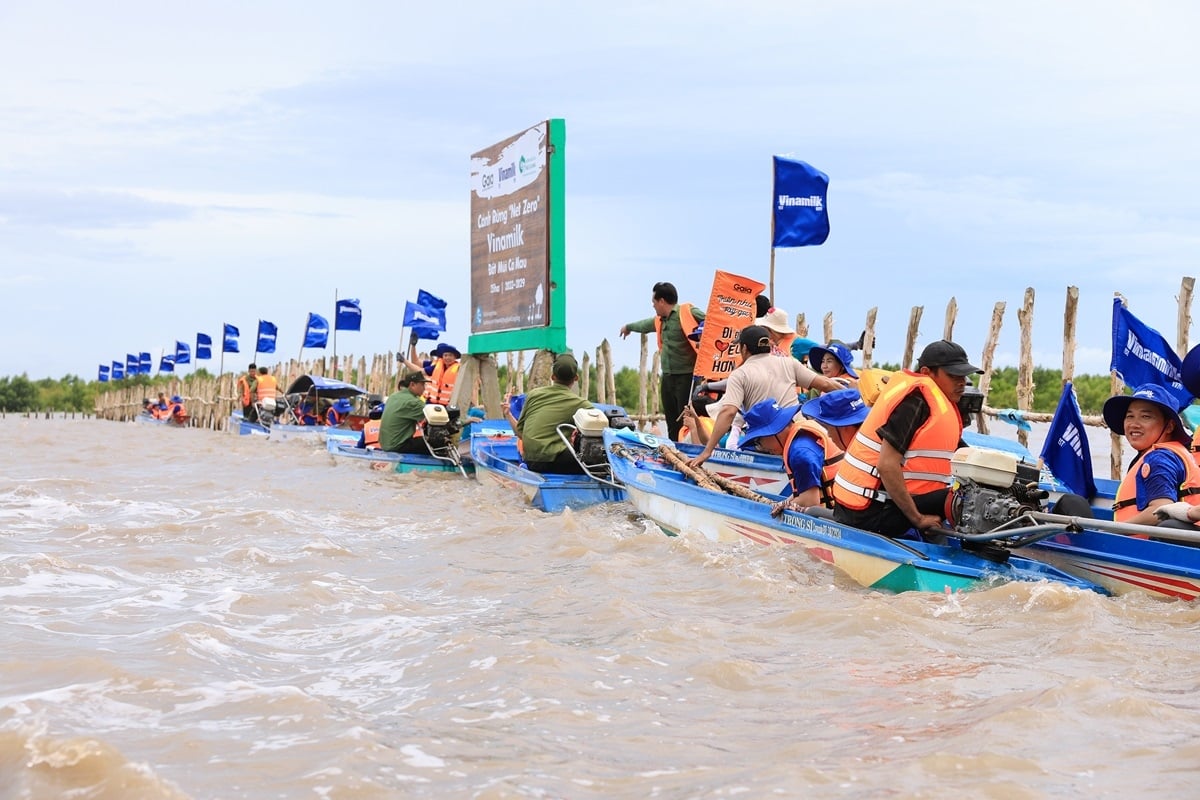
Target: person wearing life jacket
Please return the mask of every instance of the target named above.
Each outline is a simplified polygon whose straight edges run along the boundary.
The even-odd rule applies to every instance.
[[[268,368],[264,366],[258,368],[258,375],[255,388],[257,401],[260,403],[269,398],[273,401],[276,397],[278,385],[277,379],[268,373]]]
[[[853,358],[849,349],[846,345],[840,342],[832,342],[822,347],[814,347],[810,349],[809,356],[810,363],[824,375],[848,388],[857,388],[859,377],[852,366]]]
[[[381,420],[379,435],[380,449],[390,452],[429,455],[429,450],[423,439],[423,432],[425,403],[423,396],[428,378],[421,369],[406,373],[398,382],[397,391],[387,398]]]
[[[679,304],[677,288],[669,282],[657,282],[652,288],[652,305],[655,313],[653,317],[626,324],[621,327],[620,334],[623,339],[631,333],[655,333],[660,354],[660,401],[670,439],[677,442],[683,409],[690,401],[699,342],[688,338],[705,318],[705,313],[686,303]]]
[[[1188,437],[1176,408],[1177,402],[1164,386],[1154,384],[1144,384],[1136,387],[1131,395],[1115,395],[1106,401],[1102,410],[1104,421],[1111,430],[1122,435],[1137,454],[1119,484],[1113,506],[1113,521],[1144,525],[1158,525],[1163,515],[1180,521],[1180,515],[1167,508],[1161,516],[1155,511],[1173,504],[1189,507],[1200,505],[1200,468],[1191,456]],[[1189,518],[1189,508],[1183,508],[1182,517]]]
[[[318,414],[318,401],[315,393],[312,390],[297,402],[293,410],[297,424],[301,425],[312,426],[321,424],[321,419]]]
[[[966,376],[982,372],[969,362],[961,345],[943,339],[927,345],[918,359],[917,371],[901,370],[892,377],[847,449],[834,481],[835,521],[897,538],[913,528],[920,534],[943,527],[947,495],[949,491],[951,456],[962,443],[963,420],[957,405],[966,389]]]
[[[188,418],[186,408],[180,396],[176,395],[171,397],[168,409],[168,419],[172,422],[178,425],[186,425]]]
[[[788,357],[792,357],[792,346],[794,341],[799,338],[797,332],[790,327],[788,320],[788,313],[780,308],[771,307],[764,315],[754,320],[754,324],[764,327],[768,330],[772,347],[771,351],[773,355]]]
[[[374,449],[379,449],[380,443],[381,418],[385,409],[384,403],[376,402],[368,412],[368,420],[364,425],[357,443],[357,448]]]
[[[428,378],[425,391],[426,402],[449,406],[460,365],[461,352],[455,346],[445,343],[440,343],[430,352],[431,362],[419,362],[416,351],[416,339],[412,338],[410,342],[409,356],[405,361],[406,366],[413,371],[424,370]]]
[[[749,325],[739,332],[735,341],[741,364],[731,372],[726,384],[725,393],[716,407],[717,411],[713,428],[701,453],[688,460],[691,467],[698,467],[709,458],[723,436],[729,432],[738,413],[744,414],[756,404],[764,400],[774,400],[782,407],[799,406],[798,390],[816,389],[822,392],[835,391],[842,387],[791,358],[782,358],[772,355],[769,332],[764,326]]]
[[[170,415],[170,406],[164,392],[158,392],[157,399],[150,407],[150,412],[155,419],[168,419]]]
[[[720,393],[710,388],[708,384],[702,383],[693,394],[692,402],[684,408],[678,441],[682,442],[702,445],[706,443],[715,426],[715,421],[708,410],[720,397]],[[718,441],[718,447],[727,447],[727,436]]]
[[[744,448],[751,442],[761,452],[782,456],[792,494],[784,501],[773,506],[771,513],[776,516],[787,510],[799,510],[816,506],[833,509],[832,487],[846,447],[851,441],[870,411],[856,389],[844,389],[819,396],[801,406],[797,415],[795,407],[780,407],[775,401],[762,401],[746,413],[748,428],[741,441]]]
[[[257,420],[257,411],[254,404],[256,398],[257,366],[252,362],[248,367],[247,374],[239,376],[236,385],[236,391],[242,406],[243,416],[246,421],[252,422]]]
[[[352,403],[346,398],[339,398],[332,403],[326,411],[324,423],[331,427],[338,427],[349,416],[352,410]]]

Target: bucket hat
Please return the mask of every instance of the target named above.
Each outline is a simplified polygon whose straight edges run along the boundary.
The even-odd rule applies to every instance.
[[[801,409],[805,416],[831,426],[845,426],[862,424],[868,416],[870,410],[857,389],[849,388],[823,394],[804,403]]]
[[[821,361],[826,354],[833,355],[842,365],[847,374],[855,378],[859,377],[852,365],[853,357],[849,349],[843,344],[839,342],[834,342],[824,346],[812,347],[809,352],[809,361],[813,368],[819,370]]]
[[[332,405],[333,409],[340,414],[349,413],[352,409],[352,404],[347,398],[338,398]]]
[[[1200,396],[1200,344],[1190,350],[1183,359],[1181,367],[1181,381],[1188,392],[1195,396]]]
[[[1178,413],[1174,397],[1161,385],[1149,383],[1136,387],[1131,395],[1114,395],[1105,401],[1102,412],[1105,423],[1111,430],[1119,435],[1123,435],[1125,415],[1133,401],[1140,400],[1152,403],[1162,410],[1167,420],[1173,420],[1175,424],[1174,438],[1181,443],[1187,445],[1190,441]]]
[[[447,343],[438,343],[431,352],[431,356],[435,357],[440,357],[447,353],[451,353],[456,357],[461,357],[461,352],[454,346]]]
[[[782,309],[771,307],[764,316],[755,319],[755,324],[765,327],[777,333],[784,334],[795,334],[795,331],[788,324],[788,313]]]
[[[804,337],[799,337],[792,341],[791,350],[792,356],[798,360],[801,360],[809,356],[812,348],[820,346],[818,342]]]
[[[776,434],[783,430],[801,409],[797,406],[780,407],[776,400],[764,400],[757,403],[744,413],[746,428],[739,441],[744,445],[759,438]]]

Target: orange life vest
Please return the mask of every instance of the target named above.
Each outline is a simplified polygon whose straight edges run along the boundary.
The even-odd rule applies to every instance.
[[[451,394],[452,394],[461,362],[456,362],[447,369],[440,357],[434,367],[426,388],[424,395],[427,402],[449,406]]]
[[[815,421],[805,419],[795,424],[783,443],[783,462],[790,479],[792,468],[789,462],[789,449],[795,437],[802,431],[811,435],[822,446],[824,454],[820,492],[821,503],[828,508],[833,508],[833,487],[839,467],[844,457],[843,451],[833,441],[824,427]]]
[[[694,317],[692,304],[682,303],[675,306],[680,316],[680,323],[685,339],[694,351],[698,352],[700,343],[688,337],[698,328],[700,322]],[[663,318],[656,315],[654,321],[658,349],[662,350],[662,334]]]
[[[1179,500],[1186,502],[1190,505],[1200,505],[1200,468],[1195,461],[1186,447],[1178,442],[1171,441],[1157,443],[1141,453],[1132,463],[1120,482],[1113,505],[1113,520],[1119,522],[1125,522],[1137,515],[1136,498],[1136,477],[1147,453],[1157,449],[1167,450],[1178,456],[1184,465],[1186,471],[1185,478],[1179,489]]]
[[[709,417],[697,417],[698,430],[704,442],[706,443],[715,426],[715,420]],[[690,436],[691,432],[689,426],[685,425],[681,425],[676,441],[686,443],[692,442]]]
[[[916,432],[908,449],[903,455],[903,474],[907,490],[913,495],[920,495],[948,487],[950,482],[950,462],[962,434],[962,421],[957,409],[929,377],[905,370],[897,373],[880,396],[852,441],[836,474],[833,493],[836,504],[854,510],[865,510],[872,500],[886,502],[889,498],[883,489],[878,467],[882,443],[877,431],[887,421],[895,407],[915,388],[922,393],[930,409],[930,417]]]
[[[1200,464],[1200,426],[1198,426],[1193,436],[1190,448],[1193,454],[1193,458],[1197,460]]]
[[[269,375],[260,375],[257,379],[257,398],[260,402],[267,398],[276,399],[277,382],[276,377]]]
[[[240,394],[243,407],[250,405],[252,400],[250,384],[250,379],[247,375],[243,375],[238,378],[237,384]]]
[[[186,407],[181,403],[176,403],[171,405],[170,410],[170,418],[178,424],[185,424],[188,418]]]
[[[364,425],[362,431],[364,447],[369,448],[379,448],[379,439],[381,424],[381,420],[370,419]]]

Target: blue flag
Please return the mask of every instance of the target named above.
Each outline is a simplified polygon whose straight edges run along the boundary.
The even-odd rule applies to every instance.
[[[149,375],[152,371],[152,355],[148,352],[140,352],[138,373]]]
[[[195,356],[197,361],[202,360],[211,360],[212,356],[211,346],[213,341],[209,335],[202,333],[198,333],[196,340],[196,352]]]
[[[829,180],[827,175],[802,161],[774,156],[773,233],[772,247],[793,247],[824,244],[829,234],[829,224],[826,199]]]
[[[362,314],[358,299],[344,299],[336,301],[335,330],[359,331],[361,328]]]
[[[222,353],[239,353],[238,338],[240,334],[239,330],[236,326],[229,324],[224,324]]]
[[[99,365],[98,378],[98,382],[108,382],[109,380],[110,367],[107,365]]]
[[[309,313],[306,325],[305,337],[302,348],[325,348],[327,343],[329,331],[329,326],[327,320],[318,314]]]
[[[268,321],[260,320],[258,326],[256,352],[265,354],[274,353],[276,349],[277,329],[276,325]]]
[[[1095,496],[1096,492],[1089,444],[1072,384],[1068,381],[1065,385],[1047,434],[1041,454],[1042,461],[1054,477],[1072,492],[1087,498]]]
[[[160,360],[159,372],[174,372],[175,361],[173,356],[167,354],[163,354]]]
[[[190,363],[190,346],[186,343],[176,340],[176,350],[173,360],[174,364],[186,364]]]
[[[132,377],[139,374],[139,367],[140,363],[138,357],[132,354],[127,354],[124,367],[125,367],[125,372],[128,376]]]
[[[446,301],[433,295],[425,290],[419,288],[418,295],[417,304],[437,310],[445,310],[447,306]]]
[[[1191,404],[1193,397],[1182,384],[1181,375],[1182,362],[1161,334],[1144,324],[1131,314],[1118,298],[1114,298],[1112,355],[1110,369],[1118,374],[1127,386],[1138,386],[1148,383],[1158,384],[1167,389],[1177,402],[1177,410]]]
[[[111,375],[113,380],[123,380],[124,376],[124,365],[114,360],[112,363]]]
[[[411,328],[417,335],[419,339],[438,339],[438,333],[446,329],[445,313],[444,309],[437,309],[432,307],[410,302],[406,302],[402,326]]]

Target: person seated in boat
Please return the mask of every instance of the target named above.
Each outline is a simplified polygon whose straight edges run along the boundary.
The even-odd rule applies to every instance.
[[[811,365],[809,356],[813,347],[819,347],[819,343],[809,338],[797,336],[792,342],[790,350],[792,357],[807,366]]]
[[[858,376],[852,365],[853,357],[848,347],[843,343],[835,341],[824,346],[814,347],[810,349],[809,355],[810,363],[825,376],[847,388],[857,388]]]
[[[1102,413],[1106,425],[1114,432],[1122,435],[1137,454],[1119,484],[1113,506],[1113,521],[1144,525],[1157,525],[1162,521],[1156,511],[1164,509],[1163,515],[1180,522],[1200,517],[1200,509],[1190,510],[1200,504],[1200,469],[1189,451],[1189,438],[1177,411],[1175,398],[1160,384],[1142,384],[1129,395],[1115,395],[1105,402]],[[1181,504],[1172,509],[1163,508],[1173,504]]]
[[[170,406],[165,394],[165,392],[159,392],[156,401],[151,404],[149,409],[152,416],[156,419],[168,419],[170,415]]]
[[[152,417],[155,417],[151,409],[151,402],[149,398],[144,398],[142,402],[141,414]]]
[[[558,431],[559,425],[572,423],[577,410],[593,408],[591,403],[577,394],[572,388],[578,377],[578,363],[571,353],[561,353],[554,359],[550,384],[532,390],[526,394],[519,418],[513,418],[509,401],[503,405],[506,416],[517,435],[521,454],[528,469],[540,473],[567,474],[584,474],[584,469]]]
[[[904,536],[911,528],[921,534],[942,529],[950,481],[951,456],[962,443],[963,421],[958,405],[965,391],[967,376],[983,372],[968,361],[965,350],[956,343],[941,339],[926,346],[919,357],[916,371],[903,370],[894,374],[847,449],[834,481],[834,519],[840,523],[894,537]]]
[[[321,420],[318,414],[318,400],[314,390],[310,389],[308,393],[298,399],[293,409],[293,413],[297,424],[306,426],[321,425]]]
[[[735,341],[739,348],[740,365],[730,373],[712,430],[701,453],[689,460],[689,466],[697,467],[707,460],[724,436],[728,433],[737,414],[743,413],[763,400],[774,400],[782,407],[799,406],[797,391],[815,388],[822,392],[838,390],[842,387],[791,358],[780,358],[773,355],[769,331],[764,326],[752,325],[742,329]]]
[[[721,396],[718,392],[709,388],[707,384],[701,384],[693,394],[692,401],[682,411],[682,424],[677,441],[702,445],[706,443],[715,423],[708,407],[714,406]],[[727,446],[728,433],[717,445],[723,448]]]
[[[276,378],[268,373],[268,368],[264,366],[258,368],[258,375],[255,386],[256,397],[256,401],[260,404],[269,399],[273,404],[276,398],[278,386],[278,382]]]
[[[331,427],[338,427],[348,418],[352,411],[352,405],[349,399],[345,398],[337,398],[327,409],[325,413],[324,424]]]
[[[844,452],[870,411],[856,389],[843,389],[822,395],[806,402],[797,413],[794,407],[781,408],[775,401],[763,401],[746,412],[747,429],[742,438],[742,446],[755,445],[760,452],[782,456],[784,468],[789,480],[791,496],[772,507],[772,515],[777,516],[785,510],[798,510],[818,506],[833,509],[832,486]]]
[[[788,313],[782,309],[772,307],[762,316],[754,320],[754,324],[766,328],[771,344],[771,354],[778,356],[791,357],[792,343],[798,338],[798,334],[788,325]]]
[[[180,396],[176,395],[170,398],[167,418],[172,422],[179,425],[185,425],[188,419],[186,408]]]
[[[387,398],[380,422],[379,441],[380,449],[390,452],[429,455],[429,450],[422,436],[425,404],[423,396],[426,388],[427,376],[420,370],[407,372],[398,382],[397,391]]]
[[[385,407],[382,399],[377,396],[371,396],[375,400],[368,412],[368,420],[365,422],[356,446],[365,449],[380,449],[380,423]]]

